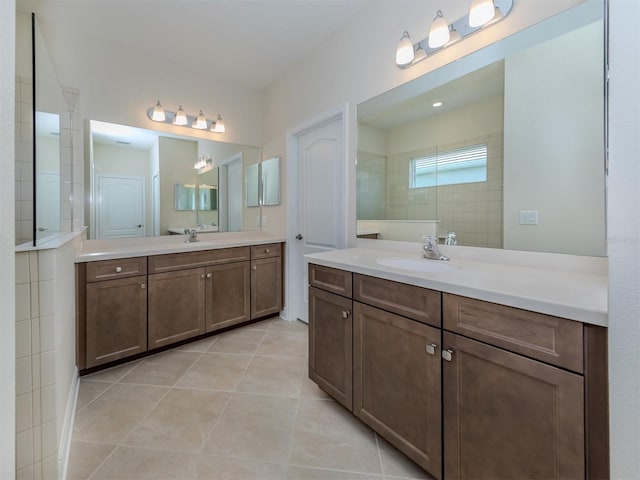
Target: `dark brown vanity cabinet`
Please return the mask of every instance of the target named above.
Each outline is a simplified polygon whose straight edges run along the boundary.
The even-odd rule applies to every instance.
[[[77,269],[78,295],[77,302],[78,315],[87,320],[77,323],[77,341],[78,358],[82,358],[82,368],[89,368],[147,351],[147,294],[146,257],[132,259],[99,261],[88,264],[78,264]]]
[[[353,413],[437,479],[605,479],[609,477],[606,328],[336,269],[309,264],[310,378],[340,403],[350,405],[345,393],[353,390]],[[352,316],[343,313],[352,305]]]
[[[283,309],[282,267],[283,269],[282,259],[281,244],[269,244],[251,247],[251,320],[269,315],[278,313]]]
[[[244,261],[208,267],[206,269],[206,292],[205,296],[206,324],[205,328],[207,332],[211,332],[250,320],[250,262]]]

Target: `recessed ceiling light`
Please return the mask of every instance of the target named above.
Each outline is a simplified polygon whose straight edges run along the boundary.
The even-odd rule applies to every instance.
[[[444,102],[438,101],[434,103],[433,102],[432,107],[437,108],[442,106]]]

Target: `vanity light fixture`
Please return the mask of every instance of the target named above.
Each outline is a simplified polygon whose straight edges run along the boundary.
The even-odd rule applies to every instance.
[[[203,155],[199,158],[199,160],[195,162],[194,167],[194,169],[199,170],[200,170],[204,169],[213,165],[213,160],[211,156]]]
[[[219,113],[216,121],[208,121],[201,109],[197,116],[191,116],[186,114],[181,105],[179,107],[177,112],[172,112],[164,109],[159,100],[155,106],[147,110],[147,116],[152,120],[156,122],[167,123],[174,125],[181,126],[202,130],[209,130],[215,133],[225,133],[225,125]]]
[[[433,49],[436,49],[441,47],[448,43],[450,39],[450,34],[449,25],[444,16],[441,10],[438,10],[429,31],[428,42],[428,46]]]
[[[153,110],[151,118],[152,120],[160,122],[164,122],[166,118],[165,111],[161,104],[159,100],[158,100],[156,105],[153,109]]]
[[[509,15],[513,8],[515,0],[472,0],[469,13],[448,25],[441,10],[438,10],[429,30],[429,36],[408,47],[411,42],[409,33],[405,31],[396,50],[396,65],[401,68],[407,68],[423,60],[432,54],[457,42],[482,29],[501,21]]]

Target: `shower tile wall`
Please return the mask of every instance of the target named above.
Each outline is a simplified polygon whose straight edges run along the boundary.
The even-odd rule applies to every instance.
[[[16,162],[15,175],[16,179],[15,188],[15,213],[16,223],[15,227],[16,245],[32,240],[33,228],[33,142],[32,134],[33,124],[32,106],[33,102],[31,78],[17,77],[15,88],[15,123],[16,127],[15,144],[15,154]]]
[[[487,143],[487,181],[456,185],[409,189],[409,172],[410,158],[420,154],[431,154],[434,150],[396,154],[388,157],[386,175],[386,212],[384,218],[392,220],[432,220],[436,219],[440,221],[439,232],[442,235],[455,230],[459,244],[467,246],[502,248],[503,244],[503,136],[501,132],[491,135],[467,139],[453,144],[438,145],[438,149],[444,151],[485,142]]]
[[[376,220],[385,218],[385,205],[386,201],[385,194],[386,157],[362,152],[358,152],[357,180],[357,218],[360,220]]]

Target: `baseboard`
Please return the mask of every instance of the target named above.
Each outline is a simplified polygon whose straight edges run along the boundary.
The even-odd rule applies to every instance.
[[[65,413],[60,440],[60,449],[58,453],[58,472],[60,480],[67,480],[69,459],[76,407],[80,381],[79,370],[75,367],[74,370]]]

